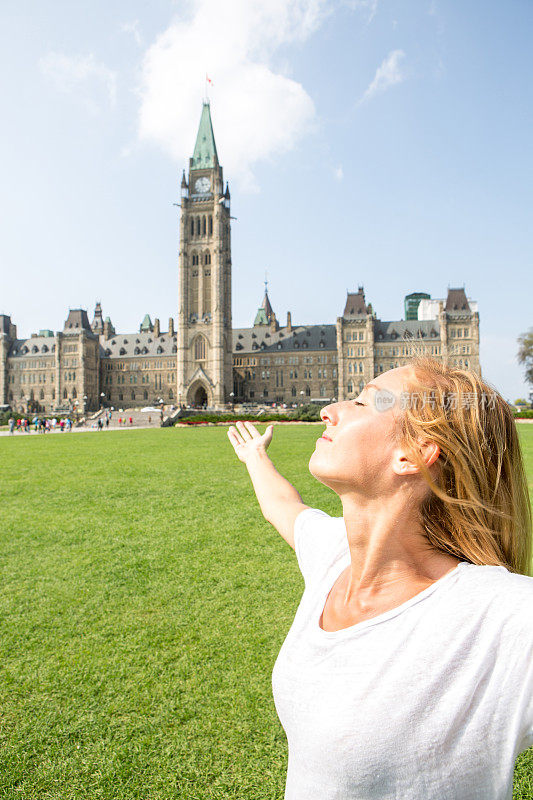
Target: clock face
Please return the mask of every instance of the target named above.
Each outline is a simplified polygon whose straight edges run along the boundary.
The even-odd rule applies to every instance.
[[[209,178],[205,177],[200,177],[195,183],[195,192],[201,194],[209,192],[211,185]]]

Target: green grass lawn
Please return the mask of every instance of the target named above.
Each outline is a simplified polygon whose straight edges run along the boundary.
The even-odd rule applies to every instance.
[[[0,624],[0,798],[76,800],[153,800],[241,798],[272,800],[283,798],[287,759],[285,736],[276,715],[271,692],[271,670],[294,615],[304,586],[292,551],[260,515],[244,466],[235,458],[224,427],[68,434],[0,439],[2,466]],[[319,429],[313,426],[276,428],[270,453],[281,471],[299,488],[306,502],[335,515],[341,512],[336,497],[310,477],[306,465]],[[520,758],[515,773],[515,798],[533,798],[533,749]],[[533,490],[533,425],[520,425]]]

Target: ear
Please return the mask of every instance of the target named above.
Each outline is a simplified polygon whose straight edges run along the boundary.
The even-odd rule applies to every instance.
[[[403,476],[420,473],[420,469],[416,463],[402,450],[397,450],[393,462],[393,470],[398,476]],[[435,442],[426,442],[420,445],[420,451],[423,461],[428,469],[437,461],[440,455],[440,448]]]

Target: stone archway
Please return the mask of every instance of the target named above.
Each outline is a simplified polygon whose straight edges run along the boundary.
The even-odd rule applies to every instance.
[[[198,382],[191,386],[187,394],[187,404],[198,408],[207,407],[209,404],[209,398],[208,393],[205,387],[202,383]]]

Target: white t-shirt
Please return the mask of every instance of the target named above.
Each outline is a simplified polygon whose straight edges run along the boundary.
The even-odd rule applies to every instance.
[[[513,574],[502,567],[477,566],[464,562],[422,592],[396,608],[340,631],[326,632],[318,624],[327,597],[338,576],[351,562],[343,518],[332,518],[316,509],[307,509],[298,515],[295,526],[295,551],[306,586],[293,623],[275,663],[272,680],[275,705],[288,739],[289,753],[285,800],[511,800],[514,762],[519,753],[533,744],[533,578]]]

